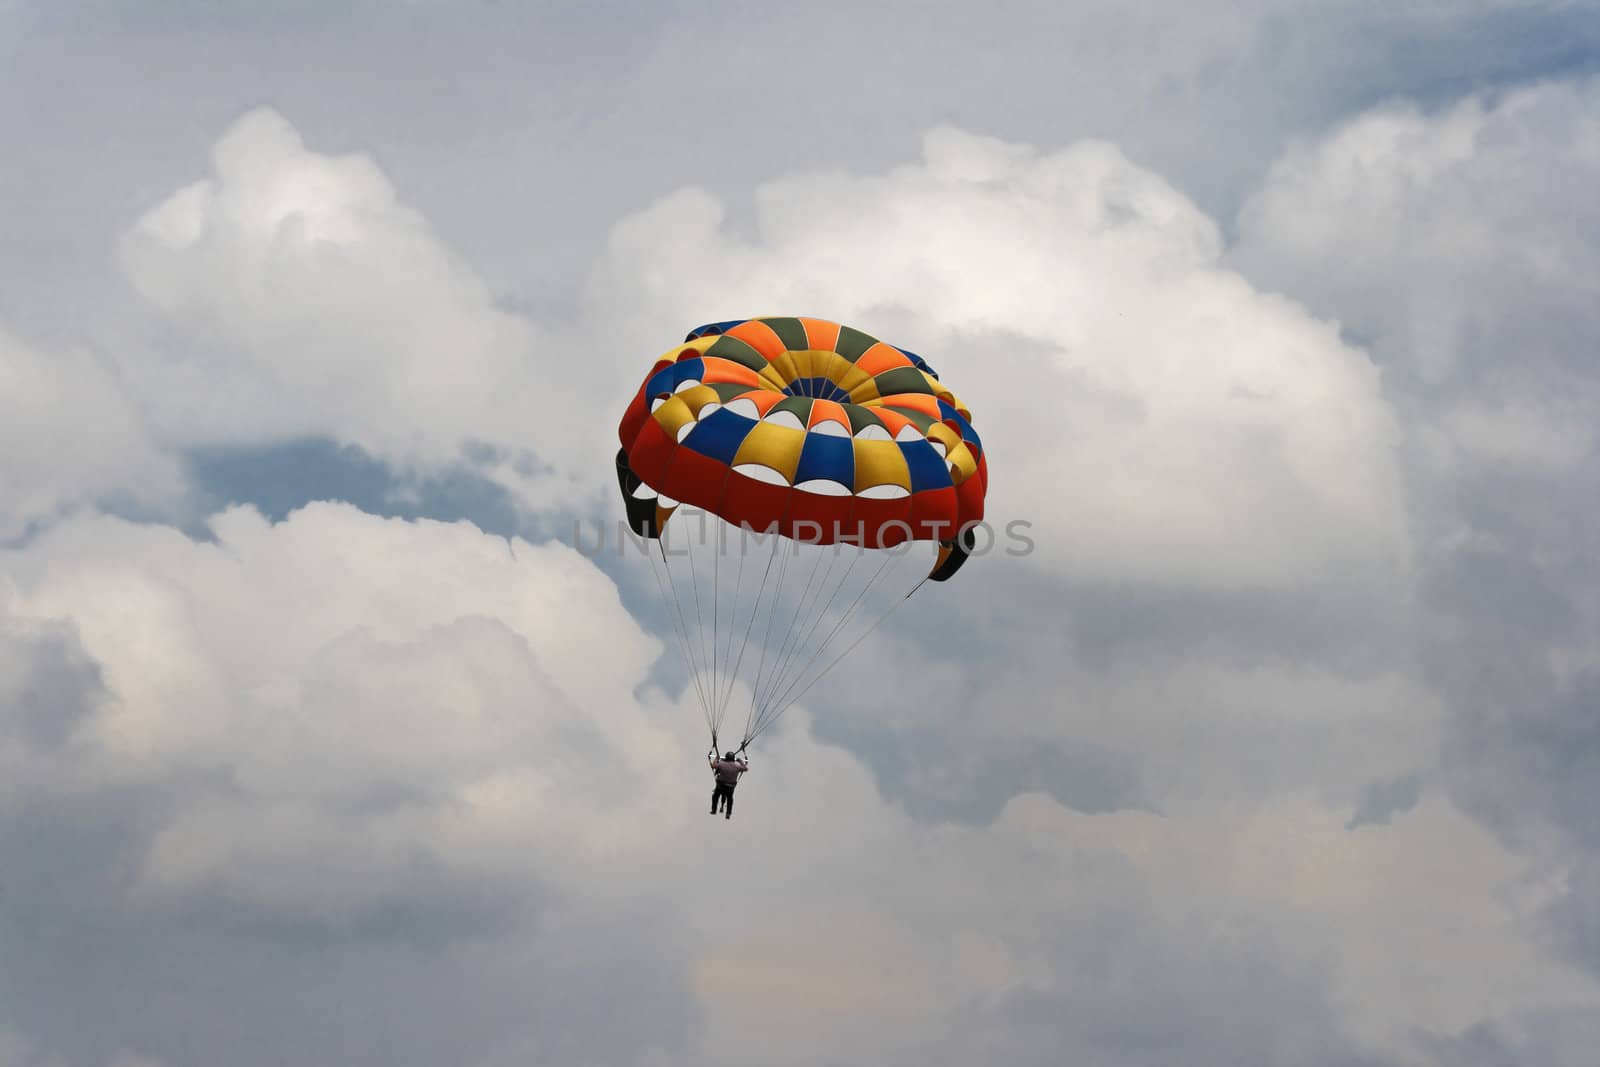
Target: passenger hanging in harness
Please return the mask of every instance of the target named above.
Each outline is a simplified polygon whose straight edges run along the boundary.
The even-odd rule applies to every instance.
[[[715,815],[721,806],[725,813],[725,819],[731,819],[734,790],[742,774],[748,770],[748,759],[731,750],[725,753],[724,758],[718,759],[714,746],[708,754],[708,761],[714,775],[716,783],[712,798],[711,814]]]

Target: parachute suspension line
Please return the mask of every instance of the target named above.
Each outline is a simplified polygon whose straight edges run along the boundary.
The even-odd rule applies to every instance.
[[[691,546],[688,552],[691,574],[691,583],[696,607],[697,623],[700,637],[701,669],[703,670],[710,660],[710,655],[707,647],[706,634],[697,573],[694,563],[693,538],[690,538]],[[710,725],[714,737],[717,732],[717,724],[713,718]],[[701,527],[703,533],[705,512],[701,511]],[[711,712],[708,704],[708,718]]]
[[[801,639],[791,653],[789,665],[796,661],[817,630],[821,621],[838,597],[856,564],[864,554],[864,550],[858,546],[852,558],[830,593],[826,601],[822,601],[820,595],[814,606],[814,613],[801,629]],[[836,546],[834,563],[830,563],[829,574],[838,558],[838,550]],[[827,575],[824,575],[824,587],[826,587]],[[783,674],[787,675],[787,665]]]
[[[697,626],[692,633],[688,627],[686,611],[680,606],[680,615],[689,648],[690,663],[696,678],[696,685],[704,705],[708,731],[715,737],[716,725],[711,715],[711,704],[705,681],[706,667],[703,637],[703,619],[697,614]],[[698,584],[694,576],[692,544],[686,545],[685,556],[689,559],[691,572],[691,593],[695,595],[696,605],[698,610]],[[674,576],[673,585],[674,595],[682,602]],[[663,548],[663,560],[668,559],[668,555]],[[669,560],[668,567],[671,575]]]
[[[728,678],[726,688],[722,698],[722,704],[725,714],[731,700],[732,693],[749,639],[759,612],[759,609],[767,591],[767,580],[777,555],[777,547],[781,540],[775,531],[772,535],[772,547],[757,595],[740,647],[739,652]]]
[[[755,706],[759,706],[772,696],[787,673],[807,635],[824,608],[823,593],[828,587],[829,580],[840,555],[836,543],[829,551],[831,558],[820,583],[815,582],[816,568],[791,622],[788,634],[762,693],[757,696]],[[818,565],[823,557],[819,554]],[[819,553],[826,550],[819,547]]]
[[[669,598],[667,588],[667,583],[663,581],[661,570],[656,564],[655,558],[646,551],[645,555],[649,560],[653,576],[656,581],[661,602],[664,608],[673,609],[677,607],[676,591],[674,586],[673,595]],[[681,622],[681,611],[667,610],[668,618],[675,637],[687,663],[690,659],[689,650]],[[700,689],[697,673],[691,668],[690,672],[698,693]],[[702,696],[701,701],[703,713],[705,712],[705,703]],[[706,723],[709,731],[710,722],[707,714]],[[662,549],[663,562],[666,554]],[[657,540],[658,549],[661,543]]]
[[[752,705],[759,705],[763,693],[786,661],[785,656],[800,617],[800,612],[809,600],[823,558],[819,555],[816,559],[806,584],[802,589],[798,598],[792,600],[785,608],[787,623],[783,636],[777,648],[773,649],[773,658],[766,678],[758,678],[756,687],[752,693]]]
[[[754,710],[754,690],[758,688],[765,670],[768,650],[770,646],[773,626],[778,604],[784,588],[784,577],[788,568],[790,553],[781,550],[782,540],[775,532],[774,552],[783,555],[769,608],[769,615],[761,647],[761,656],[752,691],[751,715]],[[748,735],[748,715],[745,734]]]
[[[747,726],[746,732],[750,733],[752,728],[758,733],[769,717],[779,698],[787,694],[815,661],[841,627],[845,625],[893,558],[886,555],[873,576],[865,583],[841,618],[837,620],[819,648],[804,663],[797,674],[792,679],[787,670],[777,685],[769,687],[760,705],[755,709],[753,726]]]
[[[782,702],[774,713],[770,707],[765,709],[754,730],[746,729],[745,744],[772,725],[810,689],[825,677],[847,656],[853,651],[897,609],[928,580],[926,574],[908,593],[893,600],[888,608],[802,688],[791,697],[787,691],[781,696]],[[812,662],[825,650],[844,623],[856,610],[871,587],[886,570],[889,561],[887,558],[855,600],[814,656]]]
[[[760,716],[760,710],[771,695],[792,661],[792,656],[789,652],[789,640],[785,640],[769,671],[750,695],[750,708],[744,724],[744,733],[748,736]],[[807,583],[790,622],[790,636],[805,613],[807,599],[810,595],[816,575],[813,567],[813,581]],[[800,627],[800,632],[805,632],[805,627]],[[817,563],[821,566],[821,556]],[[827,580],[824,575],[824,586]]]
[[[706,727],[710,729],[710,703],[706,698],[706,686],[702,685],[698,657],[694,656],[694,642],[690,637],[690,630],[683,614],[683,600],[678,595],[678,585],[672,572],[672,564],[667,558],[666,546],[658,539],[656,545],[661,551],[661,562],[667,572],[667,587],[672,590],[672,607],[674,611],[674,628],[678,634],[678,643],[683,646],[683,655],[690,666],[690,674],[694,682],[694,691],[698,693],[702,711],[706,717]],[[651,570],[656,561],[651,557]]]
[[[720,731],[721,719],[715,698],[720,687],[718,671],[719,631],[718,620],[720,601],[720,579],[721,545],[714,540],[712,547],[713,567],[713,600],[711,640],[711,671],[710,690],[713,700],[712,714],[714,726]],[[720,538],[721,526],[709,512],[702,512],[706,517],[702,530],[708,526],[714,529],[713,537]]]
[[[710,707],[700,676],[700,671],[694,657],[692,644],[689,638],[675,581],[672,580],[670,564],[662,540],[658,537],[657,542],[668,577],[666,585],[672,588],[671,605],[675,609],[674,628],[687,661],[700,702],[708,731],[714,734],[714,728],[711,720]],[[660,572],[656,570],[654,557],[649,557],[664,602],[668,599]]]
[[[775,655],[772,669],[775,671],[782,660],[783,653],[788,647],[790,637],[798,620],[799,612],[798,607],[794,614],[790,616],[779,650]],[[818,554],[800,599],[802,606],[807,600],[823,557]],[[763,679],[758,676],[753,694],[752,708],[764,687]]]
[[[784,660],[782,668],[765,694],[766,703],[793,683],[790,677],[791,670],[808,649],[812,639],[819,631],[821,620],[837,600],[855,566],[864,556],[865,550],[858,547],[854,556],[834,587],[826,602],[819,596],[815,605],[815,612],[801,629],[803,637]],[[887,556],[883,564],[889,562]],[[825,575],[824,586],[827,580]]]
[[[733,659],[732,652],[734,636],[737,626],[745,556],[743,531],[740,532],[739,565],[737,570],[728,635],[727,647],[722,660],[724,668],[727,672],[727,682],[725,688],[730,691],[737,672],[737,665],[729,666]],[[716,718],[720,725],[727,709],[727,699],[722,696],[720,687],[714,694],[717,704]]]
[[[790,688],[796,676],[804,671],[815,658],[814,648],[819,640],[824,640],[822,622],[839,598],[839,594],[844,590],[842,581],[827,601],[808,624],[805,643],[793,650],[786,660],[782,671],[764,693],[762,701],[756,710],[756,721],[760,722],[765,712],[777,697]]]
[[[774,686],[780,682],[795,661],[844,581],[849,576],[849,566],[825,601],[823,593],[829,589],[829,582],[840,557],[839,543],[835,542],[830,548],[831,558],[818,587],[809,612],[802,613],[799,617],[802,621],[794,633],[794,642],[781,661],[779,672],[772,680],[767,694],[769,698],[775,691]]]

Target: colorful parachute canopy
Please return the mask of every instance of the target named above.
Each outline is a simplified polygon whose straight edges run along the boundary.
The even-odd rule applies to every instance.
[[[926,581],[947,581],[975,547],[971,527],[983,518],[987,463],[969,411],[922,358],[847,326],[812,318],[773,317],[707,323],[654,362],[621,420],[616,469],[631,528],[659,549],[657,580],[715,747],[741,678],[749,699],[740,748],[766,729]],[[758,532],[753,563],[745,531]],[[678,551],[666,547],[690,523]],[[906,551],[924,547],[932,565]],[[893,568],[898,555],[910,565]]]
[[[937,541],[942,549],[930,577],[941,582],[958,570],[973,545],[970,526],[982,519],[988,472],[981,441],[971,425],[971,413],[921,357],[844,325],[813,318],[771,317],[711,323],[690,331],[685,341],[656,360],[621,420],[617,473],[634,531],[656,537],[679,502],[699,507],[731,524],[816,544],[850,543],[865,548],[887,548],[909,540]]]

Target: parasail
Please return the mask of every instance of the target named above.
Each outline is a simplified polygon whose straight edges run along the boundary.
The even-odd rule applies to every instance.
[[[711,323],[697,328],[653,363],[621,419],[616,470],[631,530],[656,544],[650,561],[715,745],[731,709],[737,680],[746,685],[741,749],[767,728],[926,581],[946,582],[974,550],[973,527],[983,519],[987,461],[967,408],[921,357],[848,326],[814,318],[768,317]]]

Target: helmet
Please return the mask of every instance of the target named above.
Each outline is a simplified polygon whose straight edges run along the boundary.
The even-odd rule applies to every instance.
[[[735,751],[730,750],[725,753],[724,758],[728,761],[733,761],[735,758]]]

